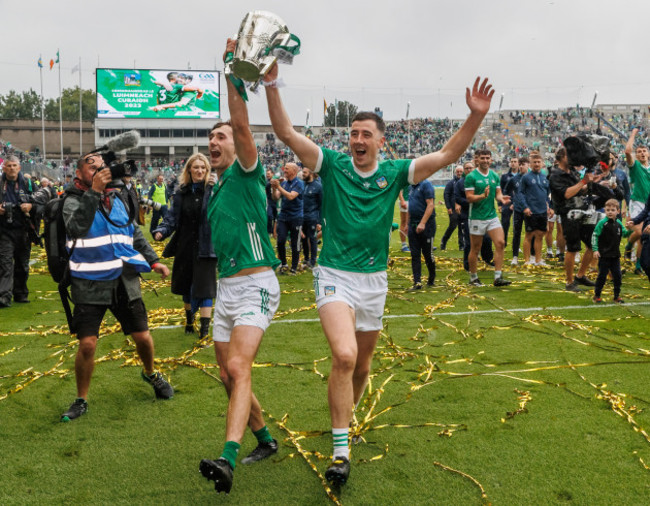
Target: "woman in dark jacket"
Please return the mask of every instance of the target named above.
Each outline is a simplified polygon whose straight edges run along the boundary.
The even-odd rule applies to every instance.
[[[203,154],[198,153],[191,156],[187,161],[180,177],[181,186],[173,195],[171,208],[161,225],[153,233],[154,240],[161,241],[174,233],[162,256],[175,256],[172,272],[172,293],[182,296],[186,313],[185,333],[194,333],[194,317],[198,308],[200,315],[200,338],[206,337],[209,332],[209,325],[213,302],[216,295],[216,257],[212,245],[210,228],[207,218],[207,206],[214,181],[209,161]]]

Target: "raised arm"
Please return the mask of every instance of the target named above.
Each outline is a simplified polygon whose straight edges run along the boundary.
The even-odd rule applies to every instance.
[[[257,149],[250,128],[247,107],[245,102],[229,78],[226,78],[228,93],[228,103],[230,115],[230,120],[232,128],[236,155],[240,163],[244,169],[249,169],[255,164],[258,157]],[[224,59],[229,52],[234,52],[236,45],[236,40],[228,39]]]
[[[635,137],[638,132],[638,128],[634,128],[626,144],[625,149],[625,154],[626,162],[628,166],[632,166],[635,160],[634,153],[634,145]]]
[[[267,84],[265,87],[269,113],[270,118],[274,131],[278,138],[292,150],[306,167],[312,169],[316,168],[321,149],[312,141],[305,136],[295,131],[288,115],[283,105],[278,88],[271,83],[277,82],[278,72],[278,66],[275,64],[264,79]]]
[[[471,91],[466,88],[466,102],[470,110],[470,114],[459,130],[451,137],[439,151],[418,158],[415,162],[414,183],[422,181],[444,167],[457,161],[467,148],[488,111],[494,92],[486,77],[481,84],[479,76],[475,82]]]

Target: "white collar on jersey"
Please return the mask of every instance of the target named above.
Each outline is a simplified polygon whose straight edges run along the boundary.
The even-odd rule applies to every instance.
[[[358,169],[354,163],[352,159],[352,164],[355,172],[362,178],[366,179],[371,177],[377,172],[378,168],[378,161],[374,169],[370,171],[364,172]]]

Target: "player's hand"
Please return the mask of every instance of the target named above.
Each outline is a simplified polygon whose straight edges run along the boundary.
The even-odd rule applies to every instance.
[[[453,214],[453,210],[451,208],[447,209],[447,211],[448,215],[452,215]]]
[[[547,212],[547,216],[549,219],[553,217],[554,215],[555,214],[553,209],[549,209]]]
[[[529,216],[533,215],[532,214],[532,211],[528,208],[527,207],[524,211],[524,215]]]
[[[511,203],[511,197],[508,195],[502,195],[502,199],[501,202],[505,205],[507,205]]]
[[[455,207],[455,212],[458,214],[460,214],[462,209],[460,204],[456,204]]]
[[[407,210],[408,208],[408,203],[405,201],[400,201],[400,208],[404,210]]]
[[[595,251],[594,253],[593,251],[593,257],[596,261],[597,260],[600,258],[600,255],[599,251]]]
[[[164,280],[169,276],[170,272],[169,268],[164,264],[160,263],[158,263],[151,269],[155,272],[161,275],[161,279]]]
[[[223,55],[223,60],[225,64],[226,60],[228,53],[234,53],[237,45],[237,40],[235,39],[227,38],[226,48]]]
[[[92,189],[99,193],[103,193],[108,183],[112,180],[112,176],[110,170],[106,169],[96,171],[93,177],[92,184]]]
[[[425,225],[421,223],[419,223],[416,228],[416,232],[417,234],[421,234],[425,229]]]
[[[277,62],[275,62],[264,77],[263,80],[265,82],[271,82],[277,80],[279,74],[279,70]]]
[[[480,77],[475,80],[471,93],[469,88],[466,88],[466,102],[471,112],[485,115],[489,110],[492,98],[495,92],[491,84],[488,84],[488,80],[486,77],[481,84]]]
[[[216,172],[211,172],[211,173],[208,179],[208,184],[209,186],[213,186],[216,184],[217,180],[217,176]]]
[[[163,237],[162,234],[163,233],[157,232],[153,235],[154,240],[159,241],[161,241]]]
[[[643,230],[643,234],[650,234],[650,225],[649,225]]]
[[[489,196],[490,192],[490,188],[491,187],[487,186],[483,194],[485,199],[486,198]]]

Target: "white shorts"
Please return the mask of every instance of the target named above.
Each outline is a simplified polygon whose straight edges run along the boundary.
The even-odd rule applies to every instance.
[[[628,207],[629,215],[630,219],[632,219],[638,215],[642,212],[645,206],[645,203],[637,201],[631,200],[629,204],[629,209]]]
[[[383,328],[382,322],[387,292],[387,275],[386,271],[370,273],[362,273],[350,272],[319,266],[313,270],[314,276],[314,290],[318,309],[330,302],[344,302],[355,311],[355,331],[377,331]]]
[[[497,228],[502,228],[501,222],[498,217],[496,217],[489,220],[469,220],[469,231],[470,235],[476,235],[483,236],[487,232]]]
[[[246,276],[225,278],[218,281],[214,313],[213,340],[220,342],[230,342],[230,336],[234,327],[244,325],[254,326],[266,331],[279,305],[280,297],[280,288],[274,271],[270,270]]]

